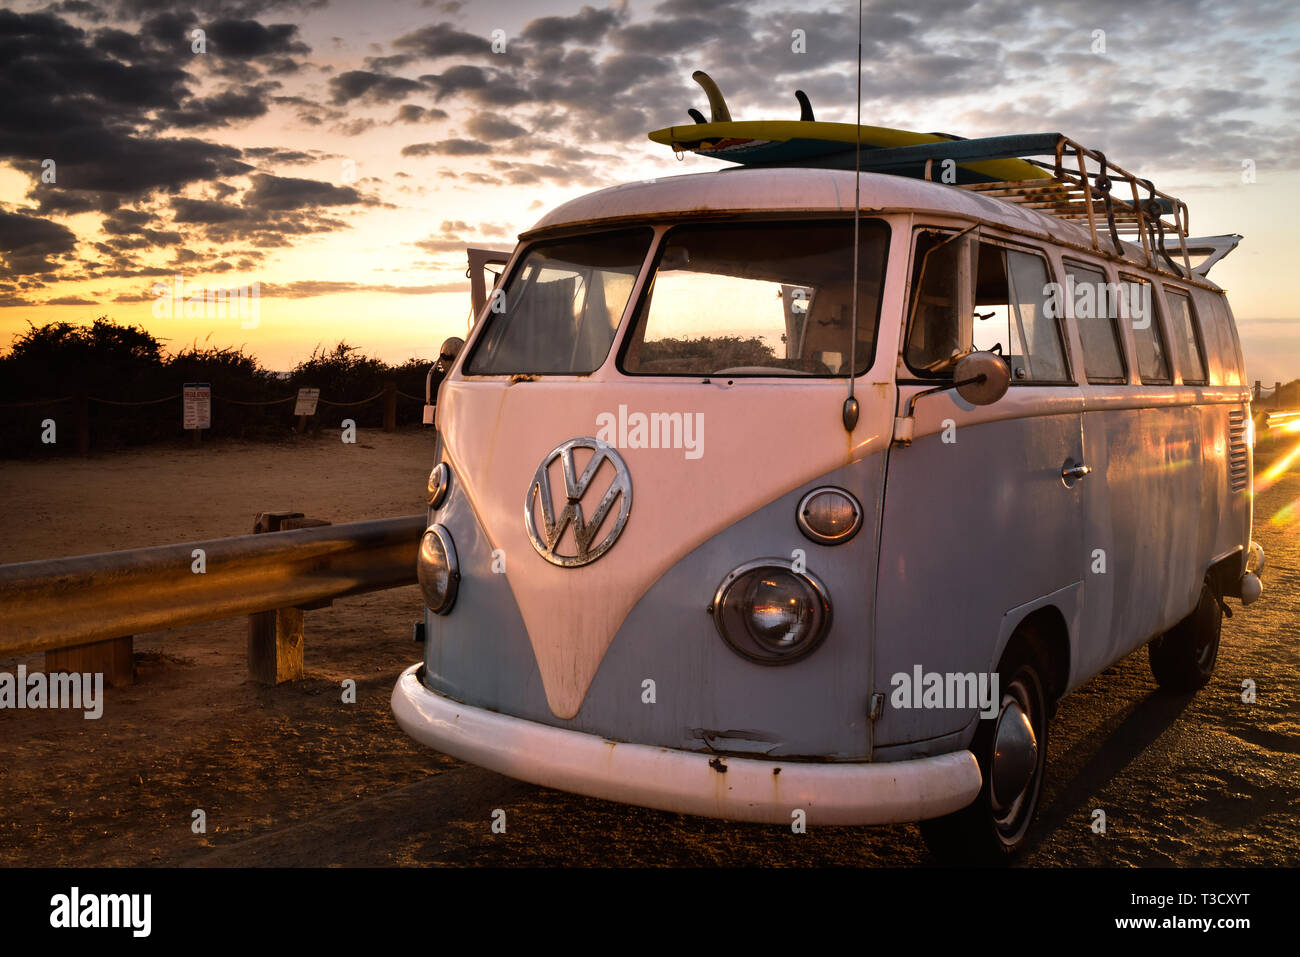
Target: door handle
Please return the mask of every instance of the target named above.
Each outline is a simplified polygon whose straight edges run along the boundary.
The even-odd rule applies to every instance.
[[[1084,464],[1073,464],[1071,460],[1067,460],[1060,472],[1062,480],[1066,487],[1071,487],[1080,479],[1091,473],[1092,468]]]

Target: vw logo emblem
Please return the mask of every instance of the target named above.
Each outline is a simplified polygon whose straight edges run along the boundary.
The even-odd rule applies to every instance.
[[[622,531],[630,511],[632,495],[631,479],[625,463],[612,446],[595,438],[582,437],[568,440],[551,451],[540,464],[527,493],[525,505],[525,525],[533,546],[545,560],[561,567],[578,567],[597,560],[615,543]],[[589,519],[584,514],[582,501],[606,461],[614,468],[613,481],[603,493]],[[552,490],[550,468],[557,459],[561,462],[564,487],[558,502]],[[571,523],[576,550],[574,554],[560,554],[559,545]],[[592,455],[579,475],[575,466],[574,449],[590,450]],[[610,528],[598,542],[594,540],[606,523]],[[612,522],[606,522],[616,503],[618,511]],[[539,507],[543,527],[539,528],[537,518]]]

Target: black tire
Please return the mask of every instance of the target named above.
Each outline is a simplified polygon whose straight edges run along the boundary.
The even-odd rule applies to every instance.
[[[1197,605],[1189,615],[1168,631],[1150,642],[1148,646],[1150,668],[1161,690],[1179,693],[1194,692],[1204,686],[1212,676],[1217,660],[1223,613],[1218,599],[1208,579],[1203,585]]]
[[[1046,764],[1048,729],[1053,711],[1046,663],[1025,634],[1014,637],[998,669],[1002,708],[998,718],[982,719],[970,747],[980,765],[983,782],[977,798],[963,810],[935,819],[918,824],[925,842],[938,861],[945,864],[978,865],[1005,865],[1024,845],[1037,810]],[[995,796],[990,771],[993,761],[995,736],[1009,700],[1014,700],[1024,712],[1038,742],[1032,775],[1016,799],[1001,805]]]

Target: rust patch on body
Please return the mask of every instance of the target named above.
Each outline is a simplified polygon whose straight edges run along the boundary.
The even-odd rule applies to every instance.
[[[724,774],[728,771],[727,767],[721,758],[715,757],[709,761],[709,766],[713,768],[720,773]]]

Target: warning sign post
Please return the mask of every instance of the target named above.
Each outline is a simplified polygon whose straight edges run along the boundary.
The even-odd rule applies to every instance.
[[[193,431],[195,443],[199,441],[201,430],[211,429],[211,387],[209,383],[184,383],[183,388],[183,429]]]

